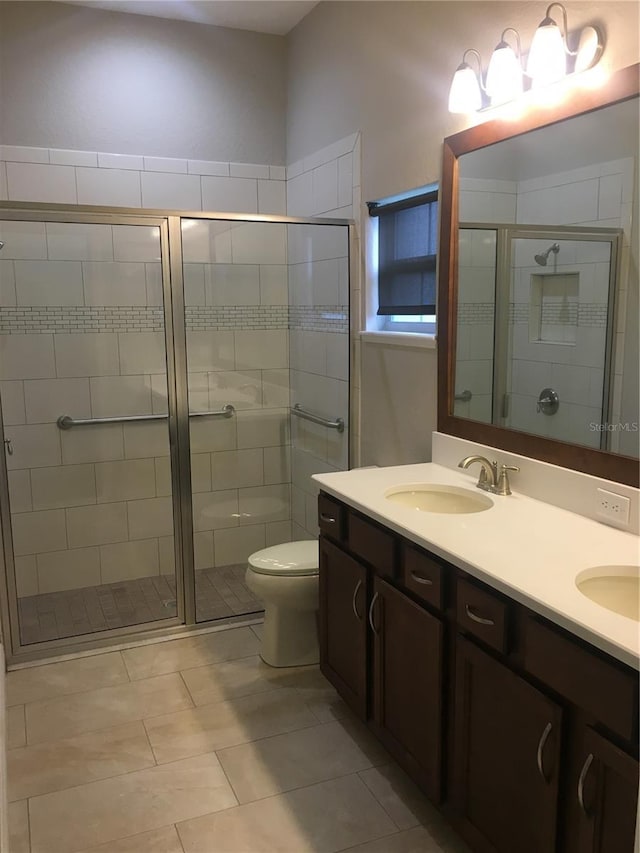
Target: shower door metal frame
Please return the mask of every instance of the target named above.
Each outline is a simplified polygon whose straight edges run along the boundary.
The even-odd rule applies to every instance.
[[[17,665],[157,638],[164,638],[210,628],[244,624],[255,622],[255,616],[240,615],[207,622],[196,622],[194,558],[187,370],[187,361],[181,221],[187,219],[331,226],[341,226],[347,229],[350,291],[358,260],[352,256],[357,239],[354,221],[350,219],[174,210],[2,201],[0,205],[0,220],[146,226],[159,227],[160,233],[167,383],[168,425],[171,471],[177,614],[163,619],[88,634],[24,645],[20,639],[18,603],[9,500],[6,453],[0,455],[0,535],[5,579],[0,584],[0,613],[7,665]],[[4,450],[4,427],[0,400],[0,441]],[[352,368],[350,347],[349,381]],[[349,428],[350,446],[353,433]]]
[[[6,456],[3,452],[0,462],[0,476],[3,484],[0,488],[0,510],[6,582],[2,590],[2,615],[8,663],[32,660],[46,654],[62,654],[88,647],[89,642],[93,647],[111,644],[134,633],[147,633],[161,628],[165,630],[183,625],[185,610],[182,594],[184,566],[181,558],[183,526],[178,503],[172,500],[176,587],[176,615],[164,619],[77,636],[56,639],[34,644],[22,644],[20,637],[19,614],[8,487]],[[0,208],[0,221],[62,222],[70,224],[125,225],[158,228],[161,254],[165,353],[167,372],[167,409],[169,453],[171,464],[172,494],[180,493],[181,474],[178,463],[178,433],[176,409],[176,377],[174,347],[174,316],[171,304],[171,285],[168,217],[140,210],[121,211],[108,208],[88,208],[84,206],[28,205],[1,203]],[[4,443],[4,423],[0,417],[0,438]]]

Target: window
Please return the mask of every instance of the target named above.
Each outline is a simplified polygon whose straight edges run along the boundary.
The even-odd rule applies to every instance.
[[[427,191],[404,198],[368,203],[370,215],[378,218],[378,314],[384,316],[386,329],[404,330],[416,326],[419,331],[436,331],[428,327],[435,323],[436,293],[437,286],[436,269],[438,214],[438,191],[432,187]]]

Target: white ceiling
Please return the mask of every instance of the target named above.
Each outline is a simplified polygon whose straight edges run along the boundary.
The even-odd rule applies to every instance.
[[[173,19],[280,35],[285,35],[316,6],[319,0],[63,0],[63,2],[127,13]]]

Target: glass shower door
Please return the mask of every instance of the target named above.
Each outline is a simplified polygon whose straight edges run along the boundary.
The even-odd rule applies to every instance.
[[[159,220],[75,222],[59,218],[55,221],[0,221],[0,288],[0,389],[10,510],[4,529],[5,545],[11,540],[14,570],[9,579],[17,604],[12,620],[23,646],[163,620],[177,616],[168,407],[167,359],[163,289],[163,257],[166,245],[166,226]]]
[[[291,539],[289,444],[288,312],[287,305],[286,225],[275,223],[194,219],[182,221],[182,231],[188,385],[196,618],[198,622],[262,611],[263,605],[244,584],[248,556],[256,550]]]

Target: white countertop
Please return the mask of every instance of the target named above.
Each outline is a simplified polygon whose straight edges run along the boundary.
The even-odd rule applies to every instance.
[[[609,565],[638,565],[640,561],[640,540],[637,536],[514,492],[511,496],[487,495],[495,506],[486,511],[468,514],[450,514],[423,512],[398,506],[384,497],[385,491],[397,485],[425,483],[461,486],[475,491],[478,471],[475,465],[471,471],[457,471],[432,463],[365,469],[317,475],[313,477],[325,491],[509,596],[635,669],[640,668],[640,623],[607,610],[584,596],[575,585],[576,575],[586,568]]]

